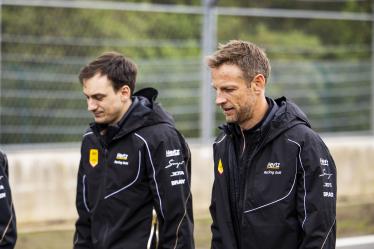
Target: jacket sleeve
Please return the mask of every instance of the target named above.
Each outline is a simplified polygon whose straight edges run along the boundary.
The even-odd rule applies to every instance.
[[[11,192],[8,180],[8,164],[6,155],[0,152],[0,248],[5,249],[13,249],[15,246],[17,238],[16,219],[13,205],[12,201]]]
[[[159,249],[175,248],[182,249],[194,249],[193,228],[192,196],[190,188],[191,178],[191,170],[190,151],[187,144],[182,136],[175,129],[171,129],[162,130],[157,134],[153,134],[149,141],[142,137],[146,147],[145,151],[146,166],[150,187],[153,197],[154,207],[156,211],[159,225]]]
[[[322,139],[317,135],[313,133],[307,135],[304,144],[299,145],[300,149],[299,159],[300,161],[297,188],[297,205],[298,217],[302,230],[302,240],[299,249],[334,249],[336,238],[336,169],[334,161]]]
[[[76,205],[77,213],[78,211],[78,218],[75,225],[76,229],[75,228],[74,243],[74,249],[93,248],[91,240],[90,230],[91,232],[90,214],[90,210],[87,201],[87,190],[86,185],[87,187],[86,177],[82,163],[82,157],[79,167],[77,181]]]

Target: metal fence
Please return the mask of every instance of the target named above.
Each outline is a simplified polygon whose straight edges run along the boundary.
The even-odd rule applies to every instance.
[[[1,74],[0,97],[0,144],[77,142],[92,119],[86,109],[86,105],[77,76],[81,67],[104,51],[115,50],[131,57],[139,66],[137,89],[149,86],[159,89],[159,101],[174,116],[177,126],[186,137],[208,139],[214,135],[217,125],[224,121],[220,111],[214,108],[213,92],[210,88],[208,71],[204,63],[203,57],[215,48],[217,41],[224,42],[230,39],[240,38],[254,41],[266,49],[272,64],[272,73],[268,87],[268,95],[274,97],[285,95],[301,106],[311,120],[312,125],[317,131],[332,133],[353,132],[368,133],[372,132],[373,87],[372,80],[373,76],[372,45],[368,43],[342,45],[337,47],[318,43],[309,38],[298,44],[299,32],[295,30],[292,45],[286,47],[273,37],[265,41],[257,41],[254,30],[248,25],[230,29],[225,23],[248,22],[248,24],[275,21],[284,22],[295,17],[306,24],[317,19],[322,22],[350,22],[354,25],[371,25],[373,18],[371,14],[326,12],[316,11],[306,12],[300,11],[240,9],[209,6],[207,0],[205,6],[184,6],[97,1],[12,1],[1,1]],[[267,32],[264,28],[255,33]]]

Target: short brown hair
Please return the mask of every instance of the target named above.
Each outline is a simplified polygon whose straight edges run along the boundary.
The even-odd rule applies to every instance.
[[[223,64],[227,64],[236,65],[242,70],[246,79],[250,81],[258,74],[262,74],[265,78],[267,80],[270,74],[271,67],[268,59],[264,51],[256,45],[250,42],[238,40],[232,40],[225,44],[220,44],[217,51],[207,58],[208,66],[211,68],[217,68]]]
[[[92,78],[95,74],[99,73],[102,75],[106,75],[111,82],[114,90],[117,91],[124,85],[128,85],[130,89],[132,94],[135,88],[136,79],[137,73],[137,68],[136,64],[121,54],[116,52],[106,52],[101,55],[80,70],[79,79],[82,85],[84,80]]]

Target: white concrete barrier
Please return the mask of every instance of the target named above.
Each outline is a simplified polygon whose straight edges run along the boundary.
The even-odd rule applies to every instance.
[[[373,203],[374,201],[374,137],[338,137],[334,138],[325,139],[325,140],[334,158],[337,167],[338,189],[338,203],[340,204],[356,202]]]
[[[41,150],[37,149],[14,151],[8,153],[10,181],[16,214],[18,223],[25,223],[74,219],[76,212],[74,206],[75,201],[76,173],[79,162],[79,147],[71,149],[49,149],[45,148]]]
[[[36,222],[72,220],[76,219],[75,201],[76,177],[79,161],[79,145],[75,144],[66,148],[48,147],[39,148],[35,146],[35,148],[26,147],[20,148],[5,148],[10,163],[10,180],[15,207],[19,224]],[[325,140],[333,155],[338,169],[338,201],[341,202],[374,200],[374,138],[330,138]],[[208,210],[213,180],[213,171],[212,148],[211,144],[205,145],[191,143],[192,161],[192,187],[195,216],[208,215]]]

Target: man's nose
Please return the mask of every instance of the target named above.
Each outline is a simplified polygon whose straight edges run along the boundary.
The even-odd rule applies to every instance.
[[[216,96],[215,101],[216,105],[220,105],[224,103],[225,101],[226,103],[226,100],[221,94],[217,93]]]
[[[88,111],[95,111],[93,110],[97,109],[97,105],[95,101],[91,99],[87,99],[87,107]]]

